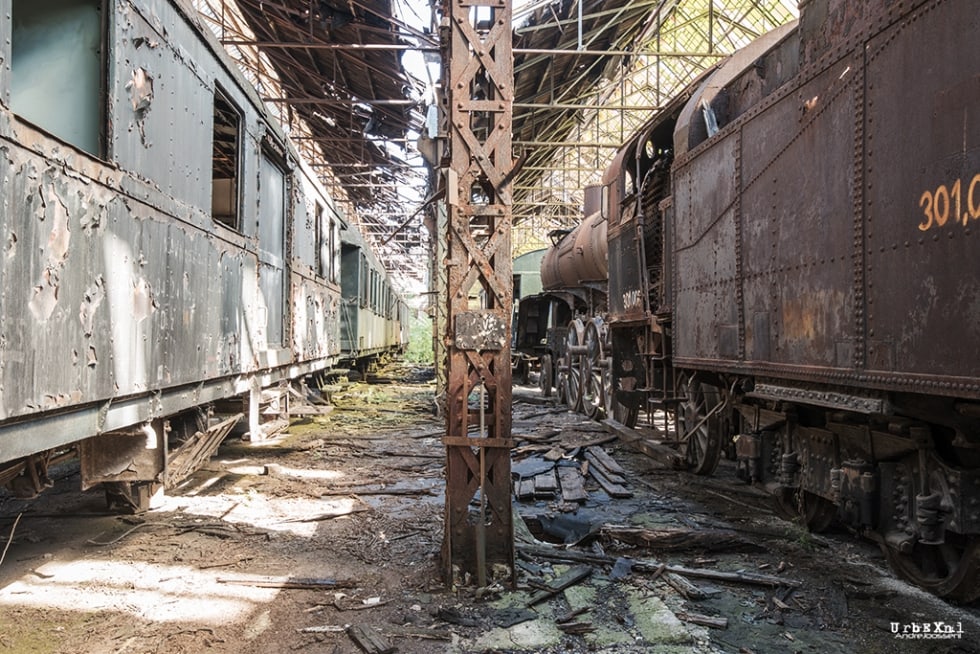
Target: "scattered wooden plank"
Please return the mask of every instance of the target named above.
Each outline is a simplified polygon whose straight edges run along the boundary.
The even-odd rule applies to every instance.
[[[668,566],[667,570],[689,577],[695,577],[719,581],[776,587],[782,586],[793,587],[801,587],[803,582],[776,576],[741,571],[733,572],[727,572],[702,568],[689,568],[682,566]]]
[[[547,584],[546,587],[538,591],[531,596],[527,603],[528,608],[533,606],[555,595],[587,578],[592,574],[593,570],[592,566],[588,565],[579,565],[570,569]]]
[[[615,484],[622,485],[626,483],[626,478],[621,474],[611,471],[603,465],[603,463],[587,450],[583,456],[588,463],[589,461],[591,467],[601,473],[606,478]]]
[[[639,431],[630,428],[608,417],[601,422],[611,431],[617,434],[622,442],[634,449],[672,468],[679,469],[686,468],[686,463],[684,459],[676,450],[652,441]]]
[[[321,489],[319,493],[321,497],[343,496],[354,495],[389,496],[405,496],[428,495],[436,495],[437,491],[432,488],[369,488],[347,487],[349,488],[327,489]]]
[[[550,452],[553,448],[553,446],[547,443],[542,443],[540,444],[529,444],[518,446],[512,450],[512,456],[520,457],[520,456],[528,454],[545,453]],[[547,455],[545,457],[547,460]]]
[[[266,576],[244,579],[218,578],[216,582],[226,584],[267,588],[294,589],[354,588],[358,586],[358,582],[354,580],[331,579],[325,578],[290,578]]]
[[[659,573],[670,572],[687,577],[703,578],[716,581],[775,587],[784,586],[794,588],[802,587],[802,582],[788,578],[741,571],[729,572],[703,568],[692,568],[675,565],[666,565],[653,559],[636,559],[633,563],[633,570],[646,573]],[[517,544],[518,551],[526,555],[556,561],[587,563],[595,565],[615,565],[616,557],[593,554],[567,549],[560,549],[545,545]]]
[[[551,443],[561,435],[561,430],[555,429],[551,429],[544,431],[533,431],[529,433],[520,433],[513,436],[516,440],[518,438],[529,442],[538,444],[545,443]],[[531,424],[527,426],[532,430],[539,429],[538,425]]]
[[[371,507],[364,505],[358,505],[345,508],[339,508],[334,512],[320,514],[312,517],[291,519],[283,521],[283,523],[300,523],[324,521],[353,514],[353,513],[366,512],[370,511]]]
[[[664,581],[676,590],[687,599],[694,601],[704,599],[709,595],[695,584],[680,575],[670,572],[663,575]]]
[[[533,413],[532,414],[522,415],[519,419],[515,420],[515,424],[519,422],[529,421],[538,418],[546,416],[567,413],[569,412],[569,407],[562,405],[554,408]]]
[[[534,478],[525,478],[517,481],[516,484],[516,492],[518,499],[522,500],[529,499],[533,499],[534,495],[534,487],[535,485]]]
[[[558,490],[558,481],[554,468],[548,471],[534,476],[534,492],[535,496],[548,497],[554,496]]]
[[[447,641],[451,641],[453,635],[449,630],[430,629],[423,627],[402,626],[392,625],[386,625],[385,630],[387,634],[399,637],[407,637],[428,640]]]
[[[577,467],[565,466],[560,466],[557,471],[559,478],[563,500],[567,502],[579,502],[588,500],[588,494],[584,485],[585,480]]]
[[[348,635],[357,645],[361,649],[367,654],[391,654],[397,651],[397,648],[392,645],[381,633],[371,627],[363,625],[353,625],[347,629]]]
[[[567,623],[558,623],[556,626],[564,633],[580,635],[596,631],[591,622],[569,622]]]
[[[594,478],[610,497],[617,498],[625,498],[632,497],[633,493],[620,484],[615,482],[610,479],[598,469],[599,467],[593,464],[589,468],[588,472]]]
[[[621,475],[625,475],[626,471],[615,461],[615,459],[599,446],[593,445],[586,448],[586,453],[598,460],[602,467],[612,473]]]
[[[543,456],[543,458],[548,461],[557,461],[561,459],[565,454],[565,450],[560,446],[552,446]]]
[[[554,469],[555,463],[550,461],[546,461],[539,457],[529,457],[525,459],[513,462],[511,468],[511,474],[519,478],[531,478],[539,474]]]
[[[721,550],[752,549],[761,549],[760,546],[738,535],[735,531],[720,529],[685,529],[675,528],[653,529],[616,525],[603,525],[600,530],[600,535],[640,547],[662,550],[675,550],[698,549],[713,551]]]
[[[440,437],[445,434],[445,429],[440,429],[436,430],[431,430],[416,434],[409,435],[410,438],[414,439],[418,439]]]
[[[369,600],[364,600],[359,603],[349,602],[343,601],[340,597],[336,597],[331,605],[339,611],[356,611],[372,609],[387,604],[388,600],[380,600],[380,598],[372,598]]]
[[[590,611],[592,607],[586,606],[569,611],[555,618],[555,623],[563,623],[570,622],[579,616]]]
[[[675,613],[676,617],[681,620],[692,623],[719,629],[727,629],[728,623],[728,619],[723,617],[716,617],[680,611]]]
[[[298,628],[296,632],[305,633],[342,633],[347,630],[347,626],[343,625],[321,625],[317,626],[314,626],[302,628]]]
[[[592,438],[585,440],[580,440],[576,438],[572,438],[566,445],[582,448],[604,445],[604,444],[616,441],[619,437],[616,433],[611,433],[600,437]]]
[[[553,398],[546,398],[539,395],[524,391],[519,391],[515,389],[512,394],[512,399],[514,403],[524,403],[534,405],[553,405],[557,401]],[[563,411],[567,411],[568,407],[562,405],[561,410]]]

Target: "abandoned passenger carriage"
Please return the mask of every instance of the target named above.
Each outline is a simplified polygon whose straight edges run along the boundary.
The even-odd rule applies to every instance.
[[[880,543],[896,572],[937,594],[966,602],[980,596],[980,274],[977,264],[980,196],[980,14],[969,0],[846,3],[812,0],[801,4],[801,21],[771,33],[708,71],[628,142],[606,174],[595,211],[551,252],[551,315],[570,314],[571,321],[551,323],[559,389],[574,407],[613,413],[629,425],[659,409],[671,419],[672,439],[697,473],[712,473],[723,451],[731,450],[743,479],[765,485],[783,505],[818,530],[834,518]]]
[[[17,0],[0,11],[0,214],[3,249],[0,264],[0,481],[28,494],[42,489],[52,459],[78,449],[84,488],[102,482],[140,506],[157,483],[172,487],[207,458],[244,412],[254,435],[260,429],[258,411],[263,389],[324,370],[366,352],[341,343],[342,215],[263,107],[262,102],[189,7],[179,0],[63,0],[41,3]],[[404,345],[403,312],[380,310],[400,306],[381,267],[375,266],[376,286],[384,288],[384,306],[355,326],[377,334],[369,354]],[[245,397],[241,412],[217,416],[211,408],[219,400]]]

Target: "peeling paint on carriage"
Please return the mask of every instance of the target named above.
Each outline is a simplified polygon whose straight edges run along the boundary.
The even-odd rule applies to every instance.
[[[342,219],[310,170],[284,165],[284,210],[276,216],[284,243],[275,264],[281,279],[282,344],[271,343],[267,318],[274,304],[262,280],[270,264],[259,240],[259,224],[269,225],[268,207],[260,205],[258,180],[264,138],[285,144],[285,138],[264,113],[264,107],[209,32],[201,32],[189,7],[176,0],[106,0],[112,18],[107,22],[104,102],[106,147],[98,156],[76,149],[11,111],[7,75],[0,76],[0,239],[0,463],[3,470],[21,457],[123,429],[115,441],[96,439],[102,470],[111,470],[127,456],[126,437],[155,419],[193,423],[199,407],[227,398],[255,399],[262,388],[327,369],[341,362],[339,256]],[[234,225],[222,224],[212,207],[216,94],[216,88],[240,116],[239,133],[233,149],[238,215]],[[12,22],[7,2],[0,20],[0,62],[8,71]],[[329,219],[323,232],[310,217],[316,205]],[[307,244],[319,238],[336,249],[331,253]],[[287,146],[280,146],[284,160],[296,158]],[[43,21],[43,9],[31,15]]]

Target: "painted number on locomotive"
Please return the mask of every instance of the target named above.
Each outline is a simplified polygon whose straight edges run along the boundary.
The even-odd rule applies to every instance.
[[[642,300],[639,289],[634,290],[630,290],[623,293],[623,305],[624,311],[628,312],[638,310],[642,310]]]
[[[980,220],[980,174],[976,174],[968,184],[964,183],[962,179],[956,179],[948,189],[945,184],[941,184],[937,189],[924,191],[920,197],[919,205],[923,212],[924,218],[923,222],[918,225],[918,230],[925,231],[930,229],[943,227],[952,217],[952,224],[962,223],[965,227],[970,220]]]

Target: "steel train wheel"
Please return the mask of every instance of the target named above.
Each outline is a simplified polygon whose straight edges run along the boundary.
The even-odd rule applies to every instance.
[[[543,397],[550,397],[552,394],[553,380],[553,368],[551,354],[546,354],[541,357],[540,363],[539,386],[542,393]]]
[[[558,373],[556,374],[555,389],[556,398],[559,404],[567,404],[568,392],[568,376],[563,365],[560,364]]]
[[[700,475],[709,475],[714,472],[720,459],[722,444],[718,417],[708,415],[720,402],[718,390],[712,386],[702,382],[699,376],[683,373],[679,377],[677,387],[684,398],[677,408],[677,427],[679,439],[679,451],[685,458],[691,472]]]
[[[614,420],[630,428],[635,428],[638,421],[639,413],[639,405],[635,404],[629,405],[621,403],[614,397],[612,401],[612,416]]]
[[[792,521],[800,518],[809,531],[818,533],[824,531],[832,524],[837,512],[837,506],[828,499],[807,491],[799,491],[795,489],[784,489],[775,495],[777,511]]]
[[[882,548],[887,560],[896,574],[913,584],[946,599],[967,603],[980,598],[980,543],[974,540],[962,544],[950,537],[946,543],[939,545],[931,545],[915,544],[910,553],[903,553],[882,543]]]
[[[585,328],[584,343],[587,352],[582,357],[582,367],[583,393],[582,400],[583,412],[589,417],[595,419],[601,415],[605,409],[605,399],[604,378],[602,360],[604,356],[601,334],[601,320],[597,318],[589,321]]]
[[[569,325],[567,336],[567,344],[565,356],[566,382],[566,403],[572,411],[581,412],[583,405],[583,357],[579,354],[573,354],[573,349],[583,345],[585,328],[581,320],[575,319]]]

